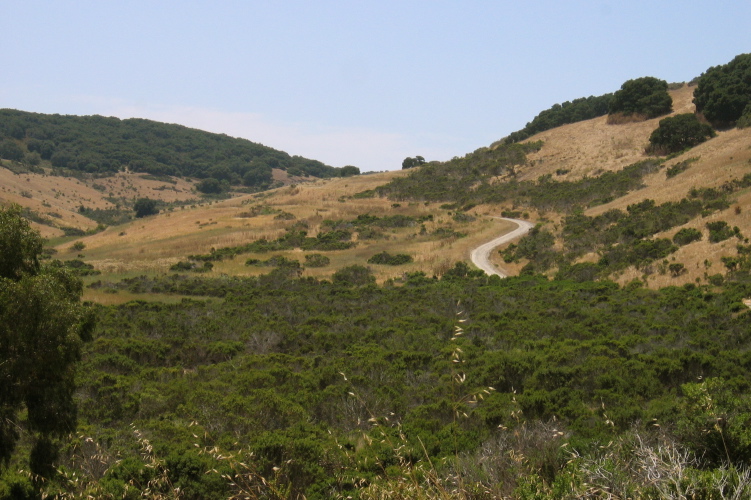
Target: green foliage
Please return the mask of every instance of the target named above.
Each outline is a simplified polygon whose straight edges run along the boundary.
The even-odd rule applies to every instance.
[[[701,113],[710,123],[717,127],[724,127],[733,126],[740,121],[740,125],[746,126],[751,116],[751,54],[740,54],[727,64],[711,67],[701,75],[695,92],[693,101],[696,106],[697,113]]]
[[[333,283],[348,286],[361,286],[375,283],[375,278],[369,268],[358,265],[353,265],[341,269],[334,273],[333,278]]]
[[[205,260],[200,266],[198,262],[191,261],[180,261],[170,267],[170,271],[180,272],[183,271],[195,272],[199,273],[210,272],[213,268],[213,263]]]
[[[38,274],[40,267],[39,256],[42,252],[42,240],[37,232],[33,230],[28,221],[21,217],[21,209],[17,206],[12,206],[6,209],[0,207],[0,279],[19,280],[25,276]]]
[[[710,125],[699,122],[695,114],[691,113],[677,115],[660,120],[658,128],[653,131],[649,138],[650,144],[647,150],[654,154],[667,154],[685,150],[699,144],[716,135],[714,131]],[[669,177],[671,172],[668,172]]]
[[[219,180],[211,177],[201,180],[196,186],[196,189],[200,192],[206,194],[220,194],[225,191],[226,191],[229,186],[223,183]]]
[[[340,177],[349,177],[357,175],[360,175],[360,170],[359,168],[355,166],[354,166],[349,165],[342,167],[339,172]]]
[[[739,234],[737,228],[731,229],[725,221],[716,221],[705,224],[710,233],[709,238],[710,243],[717,243],[725,240],[735,235]]]
[[[327,267],[330,263],[330,258],[326,256],[321,254],[316,253],[312,254],[305,255],[305,261],[304,265],[307,267]]]
[[[394,266],[401,265],[413,262],[412,256],[405,254],[398,254],[392,255],[385,251],[376,254],[369,258],[367,262],[371,264],[388,265]]]
[[[539,114],[521,130],[514,132],[501,141],[505,144],[516,143],[524,140],[535,134],[563,125],[591,119],[607,114],[613,94],[609,93],[601,96],[592,96],[585,98],[581,98],[555,105]]]
[[[160,213],[157,207],[157,200],[146,198],[139,198],[134,204],[135,218],[141,218]]]
[[[553,264],[558,254],[552,249],[555,242],[553,234],[538,224],[516,244],[509,245],[502,253],[505,262],[515,262],[522,258],[526,259],[533,260],[540,270],[546,270]]]
[[[421,156],[417,156],[413,158],[409,157],[405,158],[402,163],[402,169],[409,169],[414,167],[423,165],[425,163],[425,159]]]
[[[702,234],[699,230],[692,228],[683,228],[677,232],[673,237],[672,241],[679,246],[683,246],[693,242],[701,240]]]
[[[17,142],[11,139],[4,139],[0,144],[0,158],[13,161],[21,161],[24,157],[24,150],[19,146]]]
[[[641,115],[647,118],[653,118],[672,112],[672,99],[669,95],[667,82],[653,77],[643,77],[624,82],[619,91],[615,92],[609,105],[608,114]]]
[[[739,380],[727,381],[721,378],[709,378],[699,383],[682,384],[681,389],[685,397],[681,405],[678,423],[678,431],[681,438],[693,451],[704,456],[705,460],[714,465],[725,463],[747,463],[751,458],[751,433],[749,425],[751,421],[751,400],[746,394],[738,395],[739,389],[745,393],[748,386],[742,381],[742,388],[735,387]]]
[[[293,175],[324,177],[339,177],[341,170],[317,161],[295,156],[243,139],[205,132],[181,126],[140,119],[121,120],[113,117],[48,115],[7,109],[1,109],[0,114],[0,139],[11,139],[24,142],[30,152],[35,152],[58,168],[89,172],[115,172],[126,168],[155,175],[178,175],[202,178],[212,178],[232,184],[242,183],[259,188],[269,187],[271,168],[286,170]]]
[[[0,287],[0,352],[4,353],[0,368],[0,450],[0,462],[7,462],[13,452],[21,429],[32,433],[36,438],[31,458],[34,472],[47,475],[51,471],[50,466],[55,454],[49,437],[63,435],[73,430],[76,420],[76,408],[73,401],[74,383],[74,366],[79,357],[81,337],[88,338],[92,325],[79,301],[82,289],[81,283],[59,265],[40,267],[39,261],[42,245],[41,238],[20,215],[18,206],[0,210]],[[19,412],[23,407],[26,411],[23,419]]]
[[[260,187],[265,186],[269,186],[273,180],[272,168],[265,164],[253,164],[245,170],[242,179],[243,184],[247,186],[256,186]]]

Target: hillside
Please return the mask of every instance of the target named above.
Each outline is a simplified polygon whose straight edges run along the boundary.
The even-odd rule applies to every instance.
[[[195,190],[195,181],[127,172],[102,177],[83,174],[76,178],[29,172],[15,174],[7,169],[0,169],[3,181],[0,200],[19,203],[37,215],[43,235],[61,237],[66,226],[95,232],[98,223],[79,211],[80,206],[109,211],[143,196],[166,202],[160,215],[115,225],[99,233],[73,240],[69,237],[56,243],[60,258],[76,258],[79,254],[103,273],[165,272],[173,265],[191,255],[204,254],[215,248],[243,245],[262,238],[276,239],[295,223],[304,222],[312,236],[320,233],[323,220],[351,220],[361,214],[433,217],[411,228],[403,228],[377,240],[357,239],[356,248],[331,252],[332,266],[305,269],[305,276],[329,276],[338,269],[354,263],[365,264],[371,255],[385,250],[413,255],[415,262],[404,266],[376,266],[379,282],[417,271],[440,275],[456,260],[467,260],[470,249],[503,228],[487,217],[505,211],[525,211],[532,221],[550,221],[546,227],[556,231],[566,213],[515,199],[512,191],[499,204],[472,198],[472,190],[462,191],[467,197],[460,205],[474,205],[464,218],[444,200],[402,202],[381,196],[363,198],[355,196],[418,172],[403,171],[309,182],[254,195],[238,193],[228,200],[203,200]],[[644,152],[650,134],[661,118],[609,126],[605,116],[553,128],[529,138],[527,144],[542,144],[521,155],[501,152],[506,161],[517,162],[512,177],[502,171],[490,184],[511,180],[515,183],[533,183],[546,176],[557,182],[576,182],[623,170],[627,166],[648,158]],[[716,188],[751,171],[750,129],[721,130],[715,138],[669,160],[659,170],[643,175],[639,189],[632,189],[611,201],[588,208],[583,212],[590,217],[650,199],[658,204],[683,199],[692,188]],[[672,256],[687,269],[678,277],[654,272],[647,281],[650,287],[691,282],[725,271],[721,258],[736,255],[734,239],[712,244],[706,239],[680,249]],[[743,209],[749,200],[746,189],[732,194],[732,206],[704,218],[694,218],[684,226],[706,231],[705,223],[720,219],[739,228],[742,234],[751,234],[751,222]],[[248,267],[242,263],[248,258],[269,258],[274,255],[302,259],[300,249],[266,255],[253,254],[216,263],[215,271],[235,275],[255,275],[266,271],[261,267]],[[692,110],[691,98],[695,87],[685,85],[670,92],[674,105],[673,115]],[[673,165],[696,158],[686,171],[667,180],[665,171]],[[633,267],[613,276],[623,284],[645,274]],[[506,262],[495,252],[495,264],[517,273],[527,261]],[[476,155],[490,155],[504,145],[467,155],[466,162]],[[85,253],[71,249],[74,240],[86,244]],[[595,252],[578,258],[579,263],[598,259]],[[655,235],[669,238],[683,225]],[[250,217],[243,215],[264,207],[268,213]],[[449,239],[432,236],[440,228]],[[452,231],[468,236],[455,239]],[[288,219],[278,217],[280,213],[290,214]],[[277,169],[280,178],[287,173]]]
[[[647,77],[629,81],[608,99],[622,105],[624,88],[647,88],[645,104],[659,116],[596,105],[578,117],[582,120],[547,129],[519,141],[504,139],[449,161],[408,162],[402,171],[321,179],[289,177],[290,169],[272,171],[281,185],[264,191],[236,187],[221,194],[198,194],[198,180],[128,171],[60,176],[59,166],[5,161],[1,200],[18,201],[50,238],[44,244],[15,209],[0,211],[0,342],[6,355],[0,367],[0,441],[0,498],[238,498],[311,499],[749,498],[751,486],[751,128],[707,128],[704,117],[693,114],[692,96],[705,86],[672,85]],[[490,276],[468,264],[471,251],[515,227],[504,217],[530,221],[535,226],[522,237],[490,253],[510,277]],[[672,152],[655,149],[653,130],[696,124],[701,133]],[[158,213],[134,219],[136,197],[158,199]]]

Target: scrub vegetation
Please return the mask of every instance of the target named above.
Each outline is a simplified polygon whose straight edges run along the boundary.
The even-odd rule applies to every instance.
[[[710,98],[697,115],[672,98],[666,82],[650,77],[627,81],[616,94],[573,101],[541,113],[521,131],[487,148],[444,162],[408,158],[409,168],[388,174],[356,175],[356,167],[317,173],[341,178],[221,199],[217,196],[182,205],[159,197],[183,180],[147,166],[171,166],[143,150],[143,167],[156,189],[129,196],[138,216],[89,231],[71,226],[46,245],[35,229],[56,218],[49,193],[30,181],[63,172],[40,147],[48,140],[56,145],[52,155],[85,141],[87,121],[52,116],[49,123],[76,123],[67,141],[44,138],[44,117],[6,110],[0,156],[12,171],[0,194],[27,205],[0,209],[0,499],[166,498],[183,499],[382,499],[745,498],[751,496],[751,227],[751,154],[748,131],[713,122]],[[545,138],[594,124],[633,138],[638,160],[583,171],[545,158]],[[193,130],[90,116],[107,134],[101,144],[132,148],[144,133],[181,158]],[[234,152],[201,167],[207,147],[257,147],[209,134],[195,144],[193,173],[209,192],[255,179],[251,191],[263,188],[257,171],[224,179],[217,167],[233,172]],[[513,277],[488,276],[463,262],[470,250],[512,224],[491,218],[499,214],[537,223],[525,237],[491,253]],[[79,188],[93,200],[74,210],[79,217],[105,217],[113,207],[94,201],[93,192],[110,192],[108,167],[91,159]],[[728,65],[710,69],[698,80],[697,99],[704,99],[745,67],[743,55]],[[259,149],[247,162],[276,157],[289,174],[305,175],[305,161]],[[23,120],[38,119],[39,134]]]

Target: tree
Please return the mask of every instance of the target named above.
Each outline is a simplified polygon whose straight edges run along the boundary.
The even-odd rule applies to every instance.
[[[345,166],[340,169],[340,176],[343,177],[348,177],[356,175],[360,175],[360,169],[357,167],[349,165]]]
[[[205,194],[220,194],[224,190],[221,182],[217,179],[210,177],[203,180],[197,184],[196,189],[201,192]]]
[[[136,218],[142,218],[150,215],[154,215],[159,213],[156,200],[151,199],[147,198],[140,198],[135,202],[134,207],[135,214]]]
[[[694,94],[694,101],[697,113],[702,113],[706,119],[716,127],[734,126],[743,117],[743,123],[751,122],[751,53],[736,56],[732,61],[727,64],[709,68],[700,78]]]
[[[419,155],[414,158],[408,157],[403,160],[402,169],[407,169],[415,167],[415,166],[419,166],[425,163],[425,159]]]
[[[270,185],[273,180],[272,168],[263,163],[258,163],[254,162],[245,172],[243,176],[243,184],[247,186],[264,187]]]
[[[672,112],[672,99],[668,93],[668,85],[666,81],[651,77],[644,77],[626,81],[619,91],[615,92],[609,106],[609,115],[619,114],[626,115],[642,115],[648,118],[653,118]]]
[[[50,438],[58,437],[75,430],[76,410],[73,400],[74,384],[74,366],[80,355],[80,342],[90,337],[93,320],[81,303],[82,283],[60,265],[40,265],[39,257],[42,249],[42,238],[21,215],[20,207],[14,206],[7,209],[0,208],[0,352],[2,356],[0,365],[0,463],[8,463],[19,437],[19,431],[25,428],[35,439],[31,463],[36,473],[52,470],[48,467],[56,453]],[[20,416],[25,408],[25,419]]]
[[[648,151],[652,153],[663,154],[667,154],[680,151],[697,145],[716,135],[712,127],[705,123],[701,123],[693,113],[687,113],[665,118],[660,120],[658,128],[653,131],[649,139],[650,143]]]
[[[24,152],[22,148],[14,141],[9,139],[0,142],[0,158],[15,161],[21,161],[24,156]]]

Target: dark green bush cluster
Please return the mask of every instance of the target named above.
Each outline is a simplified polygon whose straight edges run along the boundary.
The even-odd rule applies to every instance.
[[[200,263],[193,261],[180,261],[170,266],[170,271],[181,272],[187,271],[201,273],[206,272],[210,272],[213,268],[213,263],[206,261]]]
[[[555,239],[552,233],[542,227],[538,224],[516,244],[512,243],[505,249],[501,253],[506,263],[515,262],[522,258],[528,259],[535,262],[536,267],[538,271],[543,271],[549,268],[553,263],[556,258],[557,254],[553,249]]]
[[[140,198],[134,202],[134,209],[136,218],[142,218],[147,216],[154,215],[159,213],[158,205],[158,201],[153,199],[145,198]]]
[[[679,246],[683,246],[692,243],[692,242],[701,240],[702,234],[699,230],[692,228],[683,228],[676,233],[673,237],[672,241]]]
[[[741,237],[740,232],[738,227],[730,228],[726,221],[716,221],[705,224],[709,231],[709,241],[712,243],[717,243],[725,240],[733,236]]]
[[[302,271],[302,267],[299,261],[294,259],[289,259],[283,256],[275,256],[264,261],[257,259],[248,259],[245,263],[246,266],[273,267],[294,269]]]
[[[327,267],[330,263],[330,258],[324,255],[318,253],[305,255],[305,267]]]
[[[554,105],[550,108],[541,112],[521,130],[512,133],[501,141],[505,144],[509,144],[522,141],[535,134],[563,125],[591,119],[607,114],[613,94],[609,93],[601,96],[581,98]]]
[[[13,138],[13,156],[24,155],[25,149],[51,162],[54,167],[85,172],[116,172],[126,167],[133,171],[161,175],[179,175],[202,178],[199,188],[202,192],[215,193],[231,185],[243,185],[264,188],[272,183],[271,172],[274,168],[285,170],[291,175],[323,177],[355,175],[354,167],[339,169],[325,165],[321,162],[296,156],[245,140],[206,132],[181,126],[140,119],[121,120],[113,117],[48,115],[7,109],[1,109],[0,115],[0,147]]]
[[[663,155],[681,151],[695,146],[715,136],[716,135],[712,127],[705,123],[701,123],[693,113],[686,113],[677,115],[660,120],[658,128],[653,131],[649,138],[650,146],[647,148],[650,153]]]
[[[89,276],[100,275],[101,271],[95,269],[93,265],[87,263],[79,259],[71,259],[73,260],[62,261],[62,266],[70,270],[75,274],[79,276]]]
[[[371,264],[388,265],[394,266],[401,265],[413,262],[412,256],[405,254],[396,254],[392,255],[385,251],[384,251],[370,257],[367,262]]]
[[[618,114],[625,115],[640,115],[646,118],[653,118],[672,112],[672,99],[668,93],[668,85],[666,81],[651,77],[643,77],[626,81],[614,95],[609,104],[608,115]]]
[[[727,64],[712,67],[702,74],[698,81],[698,85],[694,93],[694,101],[697,113],[701,113],[708,121],[717,127],[740,126],[748,126],[751,122],[751,54],[740,54]]]

